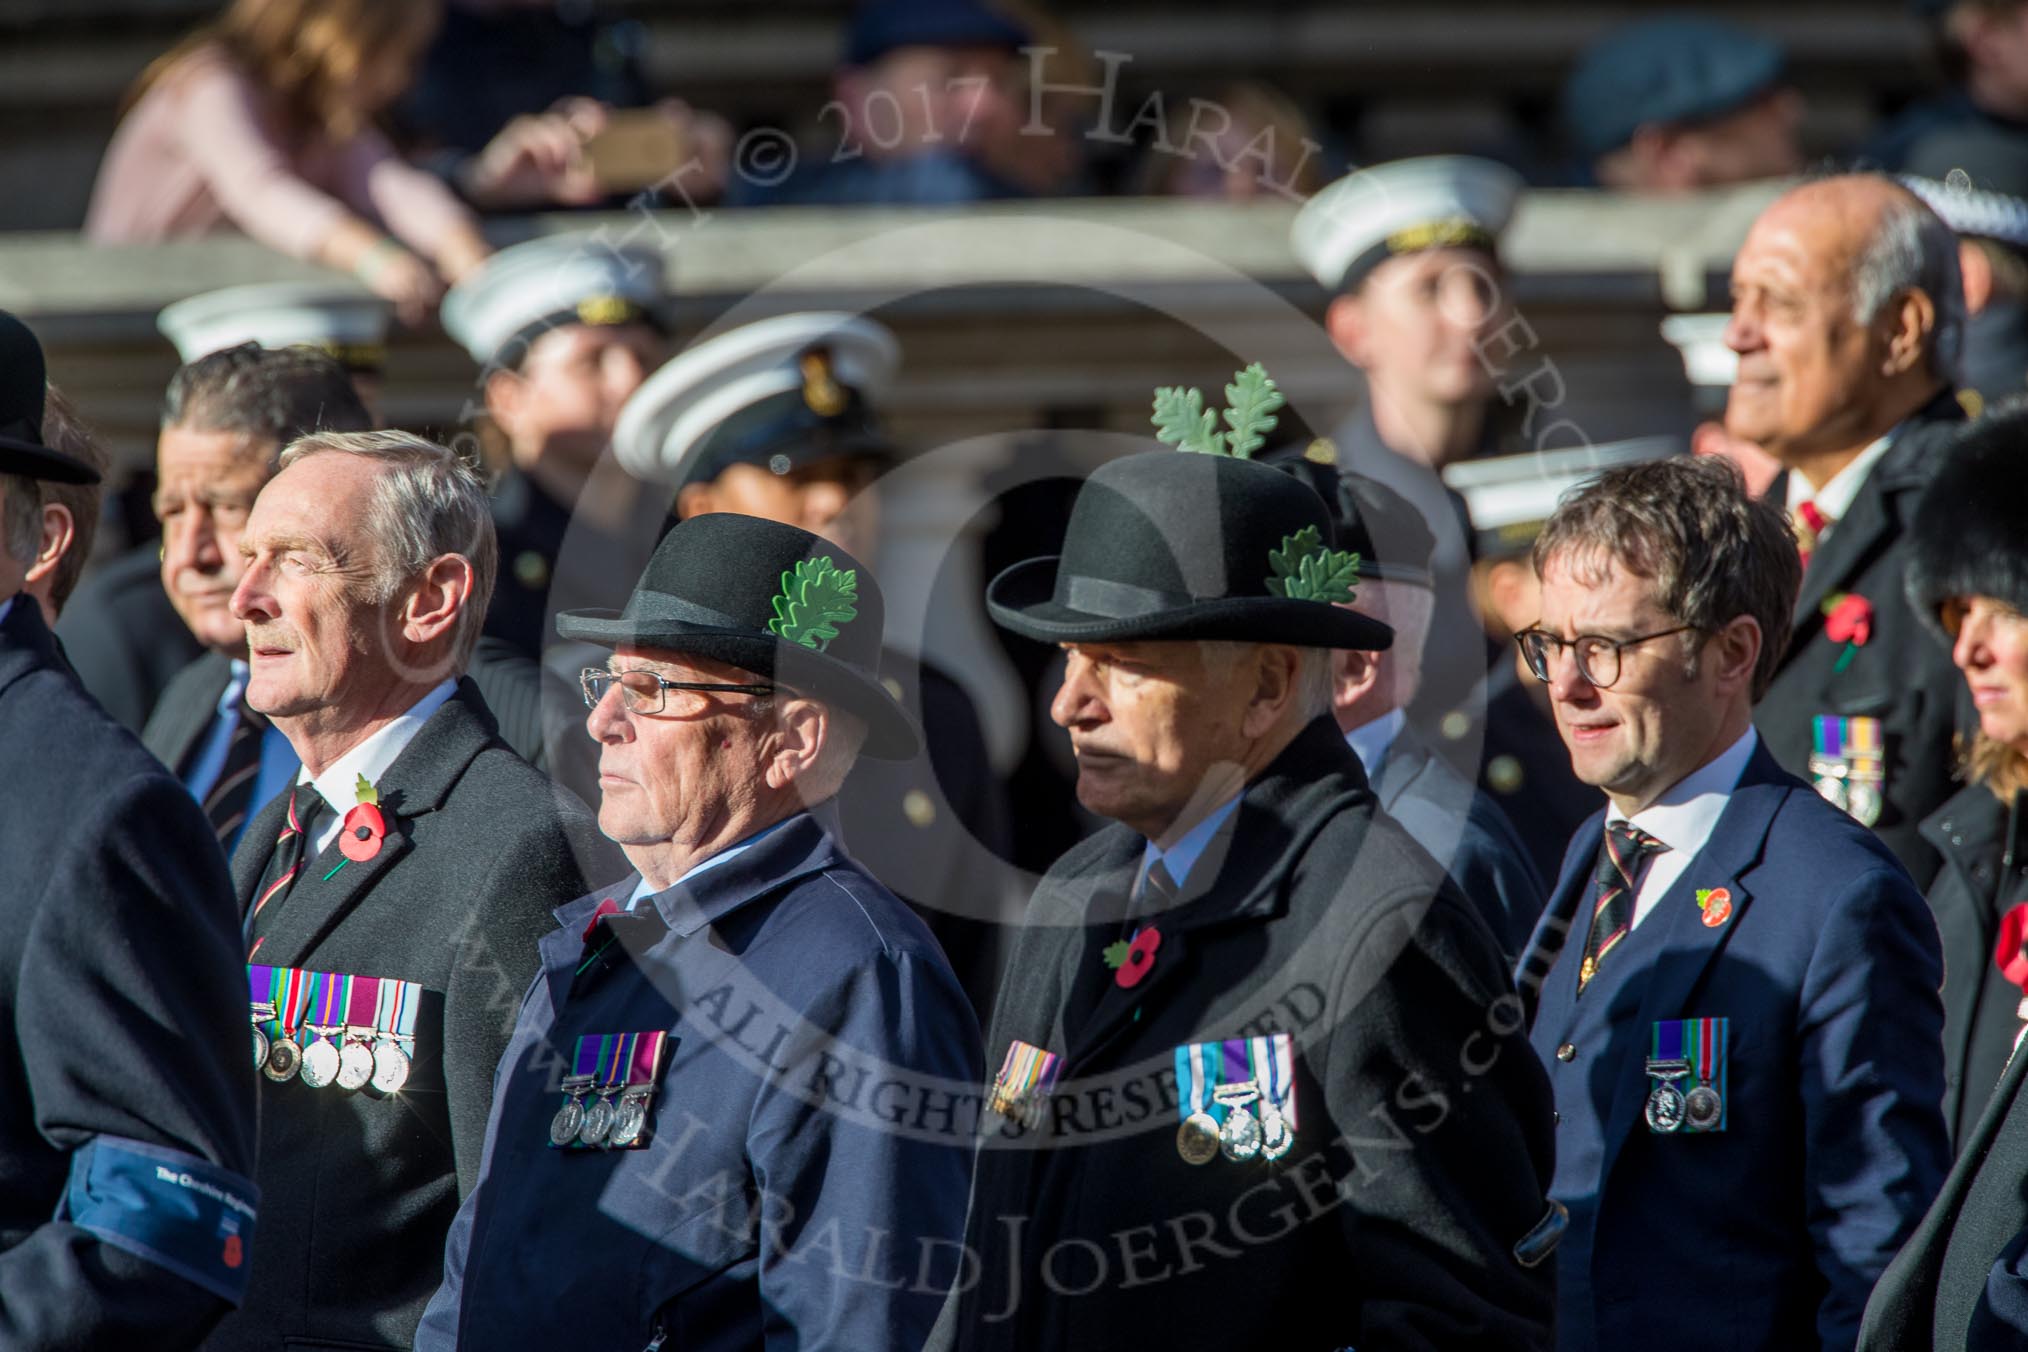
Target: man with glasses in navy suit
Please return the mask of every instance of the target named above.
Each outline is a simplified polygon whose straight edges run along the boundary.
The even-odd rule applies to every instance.
[[[1546,684],[1577,777],[1606,791],[1609,807],[1579,830],[1519,972],[1535,1045],[1551,1075],[1558,1121],[1553,1195],[1571,1214],[1557,1266],[1560,1349],[1852,1348],[1869,1290],[1938,1189],[1949,1159],[1943,1122],[1939,939],[1925,903],[1894,856],[1870,833],[1778,766],[1751,726],[1751,712],[1784,649],[1800,571],[1792,537],[1776,507],[1748,498],[1736,470],[1722,461],[1676,459],[1610,470],[1565,501],[1535,544],[1542,619],[1517,637],[1528,666]]]

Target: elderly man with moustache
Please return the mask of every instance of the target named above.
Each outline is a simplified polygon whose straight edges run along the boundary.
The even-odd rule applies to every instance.
[[[1952,389],[1966,321],[1955,236],[1910,191],[1878,175],[1844,175],[1805,184],[1783,195],[1756,221],[1733,263],[1733,315],[1725,339],[1740,361],[1726,411],[1726,430],[1775,455],[1787,472],[1772,491],[1790,512],[1805,567],[1788,640],[1756,710],[1756,722],[1774,758],[1879,834],[1922,886],[1935,875],[1939,858],[1916,828],[1953,793],[1952,734],[1959,721],[1960,688],[1944,652],[1925,639],[1900,587],[1907,560],[1907,525],[1920,492],[1963,419]]]
[[[232,610],[245,624],[250,670],[246,700],[285,734],[302,763],[293,785],[253,817],[233,858],[233,880],[244,914],[250,1022],[261,1072],[260,1181],[268,1214],[251,1257],[261,1277],[241,1312],[220,1325],[207,1347],[253,1352],[285,1344],[406,1347],[435,1283],[443,1239],[461,1199],[477,1180],[494,1068],[510,1032],[506,1012],[529,980],[550,909],[607,866],[588,812],[500,742],[485,702],[463,671],[478,640],[497,555],[484,487],[476,471],[448,449],[403,433],[316,434],[291,443],[245,519]]]
[[[612,649],[607,664],[583,671],[588,733],[600,743],[600,828],[623,847],[634,873],[558,910],[497,1080],[485,1176],[460,1213],[445,1253],[444,1280],[417,1335],[417,1349],[920,1347],[951,1280],[964,1211],[970,1118],[981,1069],[976,1021],[941,952],[914,913],[846,856],[833,837],[835,796],[858,755],[909,759],[920,735],[879,679],[883,607],[873,575],[844,552],[796,526],[727,513],[685,520],[665,537],[622,611],[565,612],[561,634]]]
[[[1256,412],[1280,401],[1256,367],[1237,379],[1232,442],[1184,391],[1162,391],[1160,432],[1198,453],[1159,451],[1116,459],[1093,474],[1076,498],[1062,556],[1019,563],[992,583],[988,606],[1004,627],[1063,645],[1068,666],[1050,712],[1077,752],[1079,802],[1116,823],[1062,857],[1037,887],[986,1042],[1001,1069],[990,1094],[966,1239],[980,1265],[940,1323],[937,1347],[1045,1349],[1155,1345],[1507,1350],[1548,1347],[1552,1318],[1549,1258],[1563,1221],[1546,1196],[1551,1126],[1545,1079],[1520,1034],[1520,1008],[1494,935],[1424,850],[1379,809],[1358,757],[1332,718],[1331,648],[1386,648],[1389,626],[1351,609],[1360,563],[1335,546],[1331,511],[1305,483],[1241,457],[1265,434]]]
[[[1751,727],[1751,705],[1772,674],[1792,605],[1799,565],[1778,509],[1747,496],[1737,470],[1723,460],[1677,458],[1611,470],[1565,499],[1534,545],[1542,619],[1517,637],[1531,671],[1545,682],[1577,776],[1607,792],[1608,808],[1579,830],[1522,967],[1523,994],[1536,1002],[1531,1038],[1550,1073],[1558,1116],[1554,1197],[1570,1209],[1570,1231],[1557,1263],[1558,1347],[1570,1351],[1852,1348],[1869,1290],[1934,1195],[1949,1160],[1943,1122],[1939,940],[1925,904],[1885,846],[1779,766]]]

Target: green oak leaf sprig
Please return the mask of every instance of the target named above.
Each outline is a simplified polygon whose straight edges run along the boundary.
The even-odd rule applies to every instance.
[[[1158,440],[1184,451],[1248,459],[1265,444],[1266,436],[1278,425],[1277,411],[1287,402],[1261,364],[1256,362],[1236,374],[1233,382],[1225,387],[1227,405],[1222,417],[1229,431],[1219,431],[1219,414],[1204,407],[1202,392],[1194,388],[1160,387],[1154,393],[1152,420]]]
[[[1290,599],[1321,601],[1328,603],[1351,603],[1355,598],[1360,561],[1359,553],[1326,548],[1316,527],[1307,526],[1284,538],[1280,548],[1270,551],[1269,560],[1273,575],[1265,582],[1270,593]]]
[[[792,571],[783,573],[781,592],[772,600],[775,617],[768,624],[769,631],[786,640],[822,652],[838,634],[837,627],[857,617],[856,570],[837,568],[829,556],[796,562]]]

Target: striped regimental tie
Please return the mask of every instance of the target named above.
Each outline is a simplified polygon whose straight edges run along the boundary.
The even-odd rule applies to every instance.
[[[312,785],[298,784],[291,789],[284,824],[246,919],[246,932],[251,937],[257,928],[266,928],[265,916],[270,920],[313,851],[308,849],[308,843],[314,833],[316,819],[325,802]],[[249,953],[250,959],[264,941],[262,936],[253,938]]]
[[[260,767],[262,747],[269,720],[248,705],[243,692],[238,702],[236,722],[229,741],[223,768],[203,801],[203,809],[213,825],[219,842],[229,853],[233,837],[247,817]]]
[[[1632,930],[1638,881],[1648,859],[1670,847],[1627,821],[1610,822],[1602,844],[1596,875],[1598,890],[1579,974],[1579,992],[1589,984],[1603,960]]]

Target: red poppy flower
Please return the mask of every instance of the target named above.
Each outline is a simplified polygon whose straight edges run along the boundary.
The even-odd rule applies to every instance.
[[[1858,594],[1848,594],[1838,601],[1826,617],[1825,634],[1831,641],[1861,646],[1869,642],[1874,609],[1868,599]]]
[[[379,808],[373,803],[360,803],[348,811],[344,818],[339,838],[339,846],[346,859],[357,862],[367,862],[378,854],[386,833],[385,820]]]
[[[1162,937],[1158,929],[1151,926],[1142,929],[1136,933],[1129,945],[1127,955],[1116,971],[1116,983],[1123,988],[1131,988],[1137,985],[1152,967]]]
[[[2008,981],[2028,992],[2028,951],[2024,951],[2024,943],[2028,943],[2028,902],[2016,905],[2003,915],[1998,930],[1994,956],[1996,965]]]

